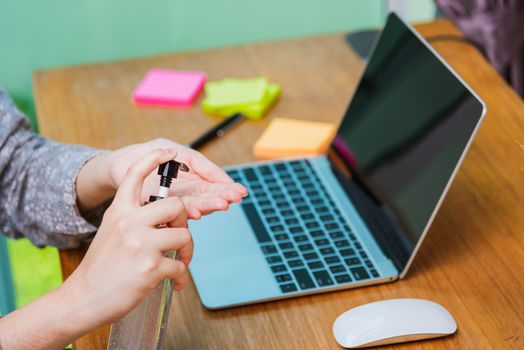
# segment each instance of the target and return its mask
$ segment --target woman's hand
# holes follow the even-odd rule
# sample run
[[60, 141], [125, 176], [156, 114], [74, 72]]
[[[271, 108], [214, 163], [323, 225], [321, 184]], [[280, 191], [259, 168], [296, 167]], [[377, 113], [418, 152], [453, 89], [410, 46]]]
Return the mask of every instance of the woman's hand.
[[[131, 164], [152, 150], [159, 148], [171, 148], [177, 151], [176, 160], [187, 164], [190, 169], [189, 173], [179, 172], [179, 177], [172, 182], [170, 194], [181, 198], [190, 219], [198, 219], [203, 215], [219, 210], [226, 210], [231, 203], [239, 202], [247, 193], [245, 187], [239, 184], [235, 184], [225, 172], [198, 152], [177, 143], [164, 139], [157, 139], [146, 143], [131, 145], [115, 151], [94, 158], [83, 166], [77, 178], [77, 193], [81, 210], [85, 212], [96, 207], [111, 197], [122, 182], [124, 175]], [[142, 202], [148, 201], [149, 196], [157, 193], [159, 185], [159, 178], [155, 170], [146, 178], [141, 195]]]
[[[159, 164], [172, 159], [177, 155], [177, 151], [157, 149], [144, 156], [129, 168], [111, 205], [106, 212], [98, 232], [81, 264], [73, 274], [64, 284], [64, 288], [73, 290], [72, 294], [84, 295], [79, 301], [79, 306], [92, 313], [99, 325], [111, 322], [120, 318], [136, 306], [142, 299], [146, 297], [159, 282], [167, 278], [174, 279], [177, 291], [182, 289], [188, 279], [187, 266], [192, 258], [193, 246], [190, 233], [187, 228], [187, 217], [184, 205], [178, 197], [169, 197], [152, 203], [146, 206], [141, 206], [140, 195], [144, 181], [147, 177]], [[163, 254], [170, 251], [178, 251], [178, 260], [167, 258]], [[157, 228], [157, 226], [166, 223], [168, 228]]]
[[[121, 183], [112, 204], [105, 213], [101, 226], [86, 255], [79, 266], [60, 288], [30, 304], [0, 319], [0, 335], [1, 345], [6, 349], [22, 348], [22, 344], [31, 344], [32, 348], [47, 349], [62, 348], [76, 338], [97, 328], [120, 319], [129, 312], [155, 288], [164, 279], [175, 279], [175, 289], [181, 290], [188, 281], [187, 268], [193, 253], [193, 243], [187, 227], [187, 214], [183, 203], [178, 197], [169, 197], [152, 203], [146, 206], [141, 206], [140, 196], [144, 181], [159, 164], [173, 159], [177, 154], [176, 150], [165, 150], [157, 149], [145, 155], [129, 168]], [[163, 254], [170, 251], [178, 251], [178, 260], [167, 258]], [[156, 228], [162, 224], [166, 224], [166, 228]]]

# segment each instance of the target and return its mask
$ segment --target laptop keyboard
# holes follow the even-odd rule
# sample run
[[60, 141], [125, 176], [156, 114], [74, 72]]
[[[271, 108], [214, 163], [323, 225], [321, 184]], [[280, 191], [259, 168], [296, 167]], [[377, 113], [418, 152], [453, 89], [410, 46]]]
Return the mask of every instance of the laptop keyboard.
[[234, 180], [243, 184], [248, 188], [249, 196], [243, 200], [241, 205], [252, 227], [261, 249], [283, 294], [320, 287], [327, 287], [379, 277], [379, 274], [356, 236], [330, 197], [308, 160], [296, 160], [248, 167], [227, 172]]

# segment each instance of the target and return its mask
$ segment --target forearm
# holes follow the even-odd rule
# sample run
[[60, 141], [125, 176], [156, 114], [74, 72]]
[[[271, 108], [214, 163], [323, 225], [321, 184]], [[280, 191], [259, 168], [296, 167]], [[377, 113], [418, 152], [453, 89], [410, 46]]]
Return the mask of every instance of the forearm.
[[68, 295], [63, 289], [60, 288], [54, 291], [0, 319], [0, 347], [4, 350], [29, 348], [38, 349], [62, 349], [71, 342], [89, 331], [84, 325], [85, 312], [74, 302], [72, 295]]
[[[78, 145], [67, 145], [58, 143], [40, 136], [31, 131], [28, 123], [6, 94], [0, 89], [0, 197], [4, 199], [0, 201], [0, 231], [11, 237], [26, 236], [37, 246], [54, 245], [64, 249], [76, 247], [86, 237], [96, 231], [96, 227], [86, 220], [80, 213], [77, 201], [76, 179], [85, 163], [103, 152]], [[92, 217], [95, 223], [96, 218]]]

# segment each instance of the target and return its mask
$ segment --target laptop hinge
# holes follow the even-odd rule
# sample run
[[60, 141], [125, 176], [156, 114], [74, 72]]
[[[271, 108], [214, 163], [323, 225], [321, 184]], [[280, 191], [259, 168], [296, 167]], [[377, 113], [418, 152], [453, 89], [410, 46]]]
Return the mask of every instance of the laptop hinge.
[[406, 265], [410, 257], [410, 253], [413, 249], [412, 244], [406, 239], [402, 230], [394, 222], [391, 218], [391, 214], [387, 213], [379, 203], [365, 188], [358, 180], [353, 179], [349, 179], [345, 176], [332, 164], [331, 167], [334, 174], [359, 214], [368, 228], [374, 239], [381, 249], [386, 257], [390, 259], [400, 273]]

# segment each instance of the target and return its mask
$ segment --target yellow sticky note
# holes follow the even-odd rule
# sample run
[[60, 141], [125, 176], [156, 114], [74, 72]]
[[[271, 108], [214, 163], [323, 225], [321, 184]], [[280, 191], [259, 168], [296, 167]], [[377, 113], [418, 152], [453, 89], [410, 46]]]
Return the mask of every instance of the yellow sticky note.
[[336, 125], [329, 123], [308, 121], [283, 118], [275, 118], [256, 142], [253, 149], [255, 157], [261, 159], [269, 159], [285, 157], [313, 155], [321, 154], [325, 153], [336, 132]]

